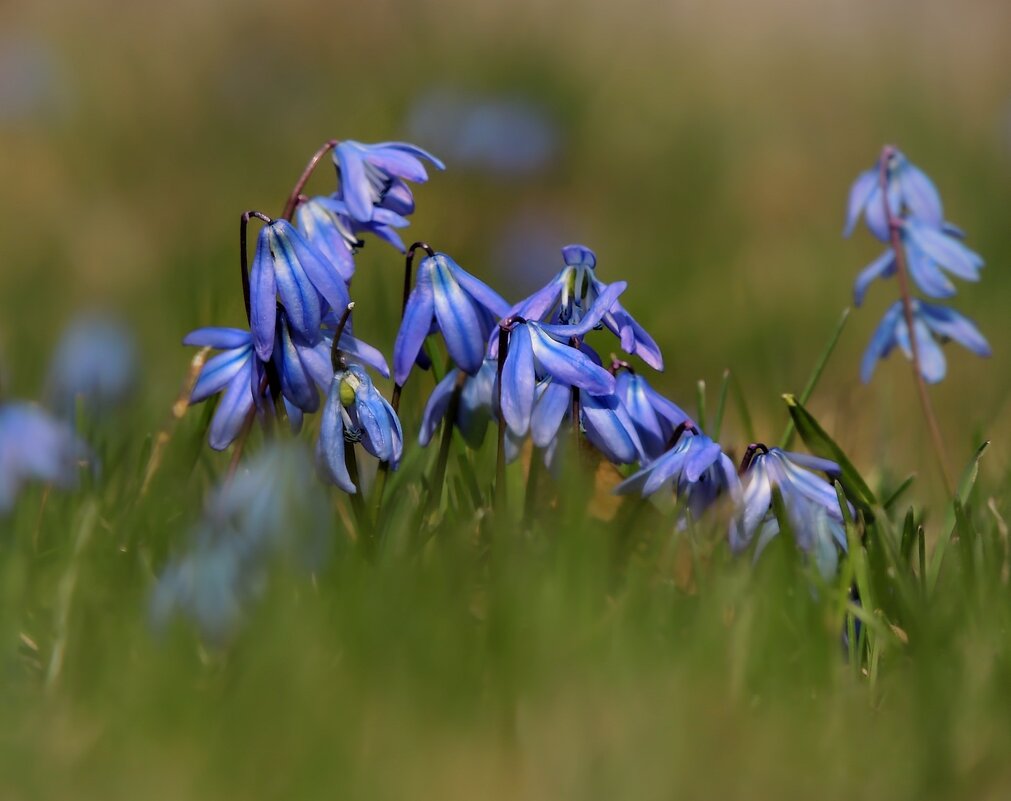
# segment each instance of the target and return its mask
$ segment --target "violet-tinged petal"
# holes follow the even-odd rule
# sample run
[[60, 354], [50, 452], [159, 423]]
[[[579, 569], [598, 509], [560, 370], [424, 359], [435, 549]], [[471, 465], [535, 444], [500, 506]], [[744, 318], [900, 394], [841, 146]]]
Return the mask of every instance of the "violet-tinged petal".
[[480, 321], [473, 305], [455, 279], [447, 263], [438, 261], [431, 273], [435, 314], [449, 353], [455, 364], [470, 375], [474, 375], [482, 365], [484, 350], [484, 337]]
[[940, 226], [943, 221], [943, 211], [939, 193], [931, 179], [921, 170], [907, 160], [899, 171], [897, 178], [901, 188], [903, 198], [911, 214], [917, 218], [936, 226]]
[[250, 387], [249, 375], [244, 371], [234, 376], [222, 395], [211, 422], [209, 433], [209, 445], [216, 450], [224, 450], [239, 434], [253, 406], [253, 397]]
[[190, 332], [183, 340], [183, 344], [189, 346], [209, 347], [221, 350], [229, 350], [248, 346], [253, 342], [249, 331], [241, 329], [225, 327], [203, 327]]
[[501, 395], [502, 414], [510, 430], [517, 436], [525, 436], [530, 426], [535, 394], [536, 383], [533, 352], [530, 334], [526, 325], [518, 325], [510, 335], [509, 346], [503, 366], [500, 391]]
[[908, 220], [904, 226], [904, 230], [919, 249], [929, 257], [958, 277], [968, 281], [979, 281], [979, 269], [983, 266], [983, 259], [957, 239], [947, 235], [935, 228]]
[[589, 310], [583, 317], [577, 325], [557, 325], [541, 324], [541, 329], [551, 335], [565, 338], [585, 335], [599, 324], [606, 313], [610, 311], [616, 300], [624, 291], [627, 287], [627, 282], [620, 281], [606, 286], [600, 293]]
[[364, 153], [357, 143], [346, 141], [337, 145], [334, 150], [334, 159], [337, 163], [340, 173], [341, 195], [352, 217], [357, 220], [368, 221], [372, 218], [373, 201], [371, 184], [365, 170]]
[[215, 356], [206, 362], [192, 390], [189, 400], [190, 404], [199, 402], [222, 390], [247, 364], [248, 359], [251, 358], [251, 349], [247, 347], [242, 347], [223, 352]]
[[860, 174], [851, 187], [847, 208], [846, 220], [843, 233], [844, 238], [850, 236], [862, 211], [866, 207], [868, 200], [877, 185], [878, 173], [877, 168], [872, 168]]
[[901, 321], [903, 312], [901, 300], [888, 309], [876, 329], [862, 358], [861, 367], [861, 380], [865, 383], [869, 382], [878, 361], [886, 356], [896, 344], [897, 329]]
[[556, 436], [570, 406], [572, 396], [570, 387], [549, 379], [534, 408], [531, 420], [531, 432], [534, 445], [541, 448], [547, 447]]
[[455, 368], [450, 370], [444, 378], [434, 388], [427, 402], [423, 414], [419, 434], [419, 442], [423, 447], [428, 445], [434, 434], [435, 430], [446, 414], [460, 371]]
[[947, 277], [939, 265], [911, 241], [906, 239], [906, 250], [909, 272], [918, 287], [926, 294], [931, 297], [938, 298], [950, 297], [956, 294], [955, 286]]
[[[914, 320], [914, 334], [916, 341], [920, 372], [924, 379], [929, 383], [938, 383], [946, 376], [946, 360], [941, 348], [931, 335], [927, 325], [917, 316]], [[900, 334], [900, 344], [905, 345], [904, 350], [909, 358], [912, 358], [912, 350], [907, 346], [908, 337]]]
[[404, 384], [421, 350], [434, 318], [434, 301], [430, 270], [419, 269], [415, 286], [409, 297], [394, 346], [394, 381], [400, 385]]
[[954, 310], [949, 308], [920, 302], [919, 307], [920, 313], [927, 326], [936, 333], [962, 345], [977, 355], [985, 357], [990, 356], [992, 352], [988, 342], [973, 322]]
[[290, 326], [311, 344], [320, 340], [319, 330], [322, 314], [318, 293], [304, 270], [299, 257], [305, 253], [296, 250], [294, 242], [302, 236], [285, 220], [277, 220], [264, 228], [272, 256], [272, 263], [278, 293]]
[[373, 145], [376, 148], [399, 150], [428, 161], [440, 170], [445, 170], [445, 165], [441, 160], [429, 152], [419, 147], [409, 143], [392, 141], [394, 142], [384, 142]]
[[283, 321], [280, 327], [280, 353], [277, 344], [275, 346], [274, 361], [278, 368], [283, 396], [305, 412], [315, 412], [319, 406], [319, 396], [314, 382], [302, 362], [287, 324]]
[[335, 378], [332, 383], [321, 416], [320, 433], [317, 445], [317, 459], [325, 478], [349, 494], [354, 494], [358, 491], [347, 470], [344, 450], [345, 446], [343, 416], [343, 409], [340, 398], [340, 378]]
[[505, 317], [509, 312], [509, 304], [496, 292], [487, 285], [457, 265], [447, 257], [446, 261], [453, 277], [466, 293], [468, 294], [497, 319]]
[[862, 305], [867, 290], [872, 282], [879, 278], [889, 277], [894, 274], [896, 267], [893, 250], [889, 248], [870, 264], [860, 272], [854, 284], [854, 302], [857, 307]]
[[340, 350], [350, 357], [352, 361], [360, 362], [365, 365], [372, 368], [384, 378], [390, 378], [390, 371], [384, 356], [378, 349], [353, 336], [346, 329], [342, 333], [339, 343]]
[[269, 361], [273, 349], [277, 312], [277, 286], [271, 250], [269, 226], [265, 226], [260, 232], [250, 273], [250, 327], [258, 357], [263, 361]]
[[593, 363], [588, 357], [579, 350], [560, 343], [543, 333], [536, 324], [528, 324], [534, 357], [544, 372], [563, 383], [583, 389], [594, 394], [603, 395], [612, 394], [614, 390], [614, 377], [606, 370]]
[[783, 451], [783, 455], [792, 462], [808, 470], [818, 471], [837, 476], [841, 473], [840, 467], [837, 463], [827, 459], [797, 452]]
[[616, 395], [598, 396], [587, 393], [581, 393], [581, 406], [582, 422], [588, 440], [613, 463], [626, 464], [645, 459], [642, 446], [633, 424]]

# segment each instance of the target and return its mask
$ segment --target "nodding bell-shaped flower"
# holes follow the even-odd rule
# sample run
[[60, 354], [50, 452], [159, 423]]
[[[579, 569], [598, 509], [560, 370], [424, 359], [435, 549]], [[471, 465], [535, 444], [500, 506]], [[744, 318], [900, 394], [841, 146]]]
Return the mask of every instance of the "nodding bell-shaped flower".
[[720, 496], [726, 493], [736, 500], [740, 497], [740, 483], [733, 464], [717, 443], [701, 432], [689, 421], [684, 421], [675, 430], [676, 441], [667, 451], [617, 486], [614, 491], [618, 494], [637, 492], [646, 497], [663, 489], [674, 491], [679, 499], [685, 503], [696, 519]]
[[798, 547], [813, 557], [823, 576], [834, 575], [838, 561], [837, 548], [847, 551], [847, 542], [842, 513], [834, 487], [813, 471], [819, 471], [834, 477], [839, 474], [839, 465], [828, 460], [753, 444], [745, 457], [746, 485], [738, 516], [731, 524], [729, 537], [732, 550], [739, 552], [747, 548], [758, 533], [755, 555], [756, 560], [770, 540], [781, 531], [772, 507], [773, 489], [778, 490]]
[[345, 447], [359, 441], [366, 451], [382, 461], [389, 462], [393, 469], [397, 468], [403, 453], [403, 433], [399, 419], [392, 407], [375, 388], [364, 369], [357, 365], [352, 364], [334, 374], [323, 410], [317, 449], [317, 459], [326, 479], [350, 494], [356, 493], [357, 489], [348, 472], [345, 461]]
[[[940, 381], [946, 376], [946, 360], [936, 336], [943, 342], [953, 340], [978, 355], [985, 357], [991, 355], [991, 347], [973, 322], [951, 308], [930, 304], [915, 299], [911, 301], [913, 316], [913, 334], [916, 342], [920, 373], [925, 381], [932, 384]], [[861, 379], [865, 384], [871, 379], [878, 360], [884, 359], [897, 345], [908, 359], [912, 360], [912, 350], [902, 300], [893, 304], [886, 312], [874, 334], [862, 360], [861, 367]]]
[[387, 209], [377, 208], [371, 221], [364, 223], [358, 222], [351, 217], [344, 202], [334, 197], [320, 196], [308, 199], [298, 206], [295, 214], [298, 226], [309, 243], [330, 261], [346, 283], [350, 282], [355, 269], [354, 255], [364, 243], [359, 238], [361, 234], [370, 233], [388, 242], [402, 252], [406, 249], [395, 229], [410, 225], [404, 217]]
[[394, 380], [401, 385], [405, 383], [428, 335], [436, 331], [442, 334], [450, 357], [458, 368], [469, 375], [475, 375], [483, 363], [486, 343], [497, 322], [508, 311], [508, 304], [491, 288], [464, 270], [443, 252], [424, 258], [418, 267], [415, 286], [409, 296], [394, 346]]
[[239, 434], [254, 405], [254, 394], [258, 389], [254, 385], [254, 366], [253, 339], [250, 332], [242, 329], [219, 327], [207, 327], [193, 331], [184, 338], [183, 344], [200, 347], [209, 347], [222, 351], [205, 363], [192, 390], [189, 402], [194, 405], [220, 392], [222, 396], [214, 412], [209, 431], [209, 443], [214, 450], [225, 450]]
[[850, 191], [844, 235], [849, 237], [862, 213], [870, 232], [883, 241], [888, 241], [890, 231], [881, 191], [881, 159], [885, 160], [887, 194], [889, 208], [893, 217], [906, 216], [936, 228], [943, 226], [943, 211], [939, 193], [931, 179], [921, 170], [910, 162], [903, 153], [893, 147], [887, 147], [883, 151], [878, 163], [858, 176]]
[[[553, 313], [556, 320], [563, 324], [578, 324], [607, 286], [595, 276], [596, 257], [593, 251], [581, 245], [574, 244], [561, 248], [565, 267], [543, 288], [511, 308], [507, 315], [538, 321], [550, 319]], [[622, 351], [639, 356], [654, 369], [663, 370], [663, 358], [659, 348], [652, 338], [619, 303], [615, 302], [597, 322], [620, 339]]]
[[433, 155], [411, 144], [396, 142], [365, 144], [351, 140], [343, 140], [335, 148], [332, 156], [340, 176], [340, 195], [353, 219], [363, 223], [372, 221], [378, 207], [383, 207], [405, 216], [414, 210], [413, 196], [405, 181], [424, 183], [429, 179], [422, 159], [426, 160], [440, 170], [445, 168], [443, 163]]
[[486, 359], [475, 375], [468, 376], [457, 368], [451, 369], [443, 379], [436, 385], [425, 406], [419, 433], [419, 443], [424, 447], [429, 444], [439, 424], [446, 416], [458, 381], [462, 381], [455, 419], [451, 422], [456, 425], [466, 441], [473, 449], [479, 448], [482, 443], [489, 423], [496, 418], [494, 410], [494, 391], [497, 363], [494, 359]]
[[315, 344], [320, 340], [320, 325], [326, 304], [335, 309], [344, 309], [349, 302], [347, 287], [338, 267], [309, 243], [300, 231], [284, 219], [276, 219], [265, 225], [260, 232], [250, 274], [250, 322], [256, 353], [263, 362], [269, 360], [274, 347], [277, 318], [277, 300], [278, 296], [292, 328], [308, 343]]
[[76, 435], [69, 425], [52, 417], [34, 404], [16, 402], [0, 404], [0, 515], [11, 510], [24, 485], [33, 481], [44, 482], [68, 489], [76, 486], [80, 464], [89, 458], [88, 448]]
[[[551, 377], [549, 403], [552, 409], [561, 405], [561, 396], [572, 386], [596, 395], [612, 395], [615, 387], [615, 378], [578, 347], [570, 347], [571, 340], [585, 335], [597, 324], [626, 286], [624, 281], [607, 287], [578, 325], [555, 325], [508, 317], [509, 343], [502, 370], [501, 402], [503, 417], [511, 432], [518, 437], [524, 437], [530, 429], [536, 400], [538, 382]], [[552, 433], [558, 429], [554, 413], [545, 416], [544, 427]], [[490, 350], [493, 357], [498, 355], [497, 341], [492, 341]]]
[[623, 363], [617, 362], [615, 366], [627, 368], [617, 374], [615, 394], [619, 397], [634, 425], [648, 461], [657, 458], [670, 447], [673, 433], [680, 424], [690, 421], [689, 416], [678, 406], [655, 391], [644, 377], [634, 372]]
[[[978, 281], [984, 263], [981, 257], [963, 244], [961, 231], [947, 224], [939, 229], [913, 219], [902, 221], [901, 235], [910, 275], [923, 293], [932, 298], [946, 298], [956, 295], [956, 289], [944, 271], [964, 280], [974, 282]], [[861, 305], [867, 290], [874, 279], [893, 277], [897, 268], [893, 249], [889, 248], [859, 274], [854, 285], [854, 299], [857, 306]]]

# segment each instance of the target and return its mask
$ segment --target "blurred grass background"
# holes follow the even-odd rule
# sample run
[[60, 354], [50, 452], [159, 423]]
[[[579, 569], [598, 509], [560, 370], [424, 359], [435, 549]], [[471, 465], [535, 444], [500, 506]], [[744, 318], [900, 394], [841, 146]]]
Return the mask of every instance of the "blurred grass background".
[[[656, 383], [686, 405], [700, 377], [715, 385], [726, 366], [736, 371], [749, 397], [760, 437], [774, 438], [785, 416], [778, 393], [799, 389], [843, 305], [857, 272], [879, 248], [863, 229], [849, 242], [839, 238], [848, 184], [887, 141], [897, 143], [936, 179], [952, 218], [990, 265], [980, 286], [963, 286], [954, 304], [978, 321], [996, 351], [989, 364], [950, 348], [951, 376], [935, 393], [957, 470], [983, 434], [997, 441], [988, 467], [1002, 475], [1007, 461], [1009, 358], [1007, 351], [1011, 188], [1011, 8], [1001, 2], [836, 2], [598, 3], [241, 3], [47, 2], [8, 6], [0, 14], [4, 109], [0, 109], [0, 210], [7, 230], [0, 245], [0, 349], [18, 394], [33, 395], [59, 325], [82, 303], [125, 309], [143, 335], [151, 411], [175, 388], [187, 356], [176, 343], [195, 324], [242, 322], [237, 275], [237, 216], [246, 207], [275, 212], [311, 151], [325, 138], [411, 139], [411, 104], [433, 89], [519, 99], [535, 105], [557, 129], [557, 147], [543, 169], [510, 176], [455, 166], [453, 152], [439, 152], [450, 168], [418, 192], [419, 210], [408, 236], [427, 239], [515, 299], [558, 269], [555, 246], [579, 240], [598, 250], [603, 280], [629, 279], [627, 303], [665, 348], [669, 369]], [[895, 288], [880, 284], [854, 319], [813, 407], [866, 465], [880, 461], [903, 473], [929, 464], [906, 365], [893, 358], [866, 388], [857, 383], [857, 359]], [[356, 285], [363, 333], [382, 347], [392, 343], [399, 260], [376, 244], [364, 252]], [[520, 260], [525, 237], [538, 241]], [[743, 436], [730, 420], [730, 440]], [[333, 183], [328, 171], [316, 188]]]
[[[1011, 204], [1011, 5], [994, 2], [594, 2], [241, 3], [45, 2], [0, 7], [0, 364], [13, 394], [36, 397], [59, 329], [78, 307], [99, 305], [124, 312], [141, 336], [146, 382], [132, 421], [145, 433], [162, 423], [191, 356], [178, 342], [195, 325], [242, 323], [237, 256], [238, 216], [249, 207], [275, 214], [310, 153], [326, 138], [412, 139], [411, 114], [418, 97], [435, 89], [521, 99], [538, 107], [557, 128], [557, 151], [544, 169], [511, 176], [456, 166], [453, 152], [437, 152], [450, 168], [419, 189], [410, 237], [426, 239], [514, 299], [558, 270], [557, 246], [580, 240], [597, 250], [603, 280], [629, 279], [626, 304], [663, 346], [669, 369], [653, 383], [690, 409], [699, 377], [714, 389], [728, 366], [746, 389], [759, 437], [776, 440], [786, 419], [779, 394], [800, 389], [850, 293], [853, 277], [880, 249], [862, 228], [851, 242], [840, 239], [847, 188], [885, 142], [895, 142], [936, 180], [951, 218], [988, 262], [981, 285], [961, 285], [955, 305], [978, 322], [995, 350], [989, 363], [949, 348], [950, 377], [934, 392], [956, 470], [982, 437], [995, 440], [982, 468], [991, 485], [1008, 475]], [[766, 600], [732, 569], [703, 600], [669, 604], [675, 588], [643, 582], [611, 617], [600, 606], [608, 559], [574, 534], [540, 554], [520, 553], [483, 587], [460, 586], [458, 553], [434, 559], [419, 572], [394, 563], [372, 577], [338, 561], [320, 599], [283, 581], [228, 665], [200, 664], [190, 647], [168, 649], [149, 641], [140, 613], [148, 586], [106, 554], [84, 570], [75, 667], [61, 696], [4, 695], [12, 721], [2, 740], [0, 796], [180, 798], [314, 797], [329, 786], [374, 798], [665, 797], [672, 786], [693, 797], [764, 797], [791, 780], [792, 797], [942, 796], [953, 773], [982, 798], [1008, 787], [1006, 718], [986, 714], [1008, 706], [1007, 645], [993, 656], [993, 639], [1006, 635], [1007, 610], [957, 645], [912, 687], [897, 679], [876, 697], [892, 711], [886, 719], [837, 673], [834, 629], [783, 614], [797, 599]], [[894, 288], [880, 283], [851, 322], [810, 407], [867, 474], [920, 472], [913, 496], [929, 503], [936, 485], [906, 362], [890, 358], [868, 388], [858, 384], [858, 359]], [[401, 259], [376, 243], [363, 250], [355, 283], [359, 333], [389, 353], [399, 304]], [[184, 530], [200, 505], [200, 489], [188, 485], [133, 522]], [[39, 581], [5, 567], [7, 608], [27, 592], [45, 608], [65, 565], [60, 554]], [[493, 731], [494, 707], [519, 686], [515, 730]], [[722, 615], [732, 603], [758, 627], [732, 629]], [[730, 412], [724, 440], [743, 447], [741, 422]], [[937, 640], [961, 631], [948, 609]]]

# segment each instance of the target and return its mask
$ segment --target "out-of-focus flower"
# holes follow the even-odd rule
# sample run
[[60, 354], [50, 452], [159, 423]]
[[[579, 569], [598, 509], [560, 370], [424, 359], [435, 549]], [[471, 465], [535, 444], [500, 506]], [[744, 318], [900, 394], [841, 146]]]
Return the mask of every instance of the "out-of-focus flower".
[[508, 304], [491, 288], [464, 270], [443, 252], [424, 258], [417, 270], [416, 283], [409, 297], [394, 346], [394, 380], [403, 386], [416, 361], [427, 336], [437, 330], [442, 334], [450, 356], [457, 367], [470, 375], [476, 374], [483, 361], [486, 341], [497, 322], [508, 310]]
[[225, 450], [239, 434], [254, 406], [254, 393], [259, 390], [254, 385], [254, 367], [253, 338], [250, 332], [242, 329], [219, 327], [205, 327], [192, 332], [184, 338], [183, 344], [200, 347], [209, 347], [223, 351], [206, 362], [191, 392], [190, 403], [198, 403], [221, 391], [222, 396], [216, 408], [210, 425], [209, 440], [211, 447], [217, 450]]
[[334, 148], [333, 159], [339, 171], [340, 183], [339, 195], [353, 219], [365, 223], [372, 221], [377, 207], [384, 207], [398, 214], [405, 216], [414, 210], [413, 197], [405, 181], [424, 183], [429, 179], [422, 158], [442, 171], [444, 164], [433, 155], [411, 144], [396, 142], [365, 144], [352, 140], [343, 140]]
[[[483, 441], [489, 422], [496, 419], [494, 407], [494, 390], [496, 377], [497, 361], [487, 358], [474, 376], [464, 376], [455, 418], [452, 423], [456, 425], [466, 441], [473, 448], [478, 448]], [[419, 444], [427, 447], [436, 429], [448, 412], [452, 395], [462, 372], [454, 367], [434, 388], [425, 406], [419, 433]]]
[[[916, 342], [920, 373], [928, 383], [940, 382], [946, 374], [946, 360], [936, 336], [943, 342], [953, 340], [978, 355], [985, 357], [991, 355], [991, 347], [973, 322], [951, 308], [929, 304], [915, 299], [911, 301], [913, 316], [913, 333]], [[860, 377], [865, 384], [870, 381], [878, 360], [884, 359], [897, 345], [908, 359], [912, 360], [912, 350], [902, 300], [895, 302], [886, 312], [874, 334], [862, 360]]]
[[676, 427], [682, 423], [690, 422], [689, 417], [681, 408], [654, 390], [643, 376], [627, 369], [617, 374], [615, 394], [619, 397], [635, 427], [647, 458], [651, 460], [657, 458], [671, 446], [671, 438]]
[[[537, 321], [549, 319], [554, 311], [557, 321], [564, 323], [578, 323], [607, 286], [596, 277], [596, 257], [592, 250], [581, 245], [569, 245], [561, 249], [565, 266], [547, 285], [513, 307], [507, 314]], [[663, 359], [659, 348], [647, 331], [616, 301], [598, 321], [620, 339], [622, 351], [637, 355], [653, 368], [663, 370]]]
[[128, 399], [135, 385], [137, 369], [137, 349], [132, 331], [124, 324], [113, 318], [94, 314], [77, 318], [65, 330], [58, 344], [51, 363], [47, 383], [47, 395], [53, 407], [63, 415], [72, 415], [79, 397], [90, 414], [101, 414], [112, 410]]
[[257, 355], [263, 361], [269, 360], [274, 347], [277, 316], [277, 301], [278, 295], [292, 327], [309, 345], [320, 341], [320, 323], [325, 310], [321, 298], [334, 309], [344, 309], [350, 301], [345, 282], [337, 266], [311, 246], [301, 232], [284, 219], [277, 219], [263, 226], [260, 232], [250, 274], [250, 304], [251, 328]]
[[[948, 224], [938, 229], [911, 219], [902, 223], [901, 234], [910, 275], [924, 294], [934, 298], [946, 298], [956, 294], [955, 287], [945, 274], [945, 270], [960, 279], [974, 282], [979, 280], [983, 259], [961, 242], [961, 232]], [[897, 267], [893, 248], [889, 248], [859, 274], [854, 285], [854, 299], [857, 306], [861, 305], [869, 285], [876, 279], [894, 276]]]
[[737, 553], [748, 547], [758, 533], [755, 555], [756, 559], [770, 540], [781, 531], [772, 507], [773, 491], [778, 489], [798, 547], [813, 557], [821, 573], [826, 576], [834, 575], [838, 561], [837, 548], [847, 551], [846, 533], [838, 497], [833, 486], [812, 471], [819, 471], [834, 476], [840, 473], [836, 463], [820, 458], [762, 446], [755, 450], [746, 471], [746, 485], [739, 515], [730, 525], [730, 545]]
[[[885, 160], [887, 193], [889, 208], [893, 216], [903, 216], [920, 221], [939, 229], [943, 223], [943, 211], [939, 193], [930, 178], [921, 170], [910, 162], [903, 153], [894, 148], [886, 148], [882, 155]], [[863, 214], [869, 230], [882, 241], [889, 241], [889, 223], [884, 207], [880, 182], [881, 165], [880, 160], [875, 166], [860, 174], [850, 189], [844, 237], [851, 234], [859, 218]]]
[[517, 97], [473, 96], [447, 89], [441, 89], [422, 94], [411, 110], [408, 127], [420, 139], [433, 143], [440, 151], [453, 154], [454, 165], [504, 174], [532, 173], [549, 165], [559, 150], [559, 130], [546, 111], [530, 101]]
[[676, 492], [678, 499], [685, 503], [696, 518], [721, 495], [725, 493], [736, 499], [740, 496], [740, 484], [733, 464], [717, 443], [691, 425], [681, 424], [678, 429], [680, 434], [672, 447], [616, 487], [615, 492], [619, 494], [637, 492], [646, 497], [663, 489]]
[[223, 646], [236, 632], [251, 606], [264, 593], [273, 559], [284, 556], [293, 567], [306, 570], [319, 569], [331, 547], [326, 527], [327, 505], [320, 486], [312, 478], [308, 456], [300, 445], [287, 443], [270, 445], [243, 466], [233, 478], [220, 486], [210, 497], [203, 517], [194, 532], [192, 549], [169, 563], [160, 577], [151, 599], [150, 612], [153, 625], [160, 630], [179, 614], [195, 622], [206, 642]]
[[[513, 321], [508, 350], [503, 364], [501, 395], [502, 413], [508, 427], [515, 436], [522, 437], [530, 430], [537, 393], [538, 382], [550, 377], [554, 386], [550, 391], [559, 395], [570, 387], [577, 387], [592, 394], [603, 395], [614, 394], [615, 378], [580, 349], [569, 345], [571, 339], [582, 337], [597, 324], [627, 285], [622, 281], [606, 288], [578, 325], [554, 325], [523, 319]], [[545, 419], [545, 427], [558, 430], [554, 420]], [[493, 341], [490, 355], [498, 356], [497, 341]], [[554, 393], [551, 397], [553, 409], [556, 405]]]
[[87, 447], [67, 424], [52, 417], [40, 408], [28, 403], [15, 402], [0, 404], [0, 514], [5, 514], [12, 509], [19, 493], [25, 484], [34, 481], [49, 483], [62, 488], [73, 488], [77, 483], [79, 466], [90, 456]]
[[327, 479], [351, 495], [358, 491], [348, 472], [345, 461], [345, 446], [359, 441], [366, 451], [396, 469], [402, 456], [403, 448], [403, 434], [400, 422], [391, 405], [378, 393], [364, 369], [356, 365], [351, 365], [334, 374], [323, 410], [317, 449], [317, 460]]

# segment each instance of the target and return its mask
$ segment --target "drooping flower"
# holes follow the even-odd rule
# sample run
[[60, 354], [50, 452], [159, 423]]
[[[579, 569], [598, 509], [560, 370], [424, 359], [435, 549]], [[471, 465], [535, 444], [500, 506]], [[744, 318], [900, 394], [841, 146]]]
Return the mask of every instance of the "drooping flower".
[[77, 485], [79, 467], [89, 456], [88, 448], [67, 424], [51, 416], [40, 408], [30, 403], [14, 402], [0, 405], [0, 515], [9, 512], [25, 484], [36, 481], [52, 484], [69, 490]]
[[760, 446], [751, 446], [752, 458], [746, 469], [746, 484], [739, 514], [730, 525], [730, 546], [736, 553], [745, 550], [759, 533], [755, 551], [756, 559], [768, 542], [781, 531], [772, 507], [773, 491], [778, 489], [798, 547], [812, 556], [824, 576], [834, 575], [838, 560], [837, 548], [846, 551], [847, 543], [842, 511], [834, 487], [813, 472], [818, 471], [831, 476], [839, 475], [839, 465], [826, 459]]
[[190, 404], [198, 403], [221, 391], [222, 396], [216, 408], [210, 425], [209, 440], [211, 447], [217, 450], [224, 450], [238, 436], [254, 406], [254, 367], [253, 338], [250, 332], [242, 329], [218, 327], [207, 327], [193, 331], [182, 340], [185, 345], [214, 348], [223, 351], [207, 361], [198, 377], [190, 396]]
[[671, 437], [677, 426], [689, 420], [689, 416], [678, 406], [654, 390], [643, 376], [627, 369], [617, 374], [615, 394], [620, 398], [634, 425], [648, 460], [655, 459], [667, 450], [671, 445]]
[[334, 374], [323, 409], [317, 449], [317, 460], [326, 478], [350, 494], [357, 493], [357, 489], [348, 472], [345, 461], [345, 446], [359, 441], [366, 451], [396, 469], [403, 453], [403, 433], [399, 419], [392, 407], [375, 388], [364, 368], [352, 364]]
[[[941, 298], [952, 297], [956, 292], [955, 287], [945, 274], [945, 270], [960, 279], [974, 282], [979, 280], [983, 259], [961, 242], [961, 232], [947, 224], [939, 229], [912, 219], [901, 222], [901, 237], [910, 274], [922, 292], [930, 297]], [[854, 299], [857, 306], [861, 305], [869, 285], [876, 279], [890, 277], [895, 274], [897, 267], [894, 251], [890, 246], [886, 251], [860, 273], [854, 285]]]
[[[921, 222], [939, 229], [943, 223], [943, 211], [939, 193], [932, 181], [924, 172], [910, 162], [897, 148], [884, 148], [881, 158], [885, 160], [886, 180], [889, 209], [894, 217], [904, 216]], [[862, 213], [870, 232], [883, 241], [889, 240], [889, 222], [885, 213], [880, 184], [881, 160], [875, 166], [860, 174], [850, 189], [844, 236], [850, 236]]]
[[423, 447], [429, 444], [439, 424], [445, 417], [449, 410], [452, 396], [458, 380], [463, 380], [454, 423], [466, 441], [473, 448], [478, 448], [482, 443], [489, 423], [496, 418], [494, 406], [494, 392], [497, 364], [495, 359], [485, 359], [475, 376], [468, 376], [457, 368], [452, 368], [433, 390], [425, 406], [419, 433], [419, 442]]
[[62, 335], [51, 362], [47, 384], [47, 397], [54, 408], [63, 416], [72, 415], [79, 398], [89, 413], [97, 415], [110, 412], [126, 400], [134, 389], [137, 371], [137, 349], [133, 333], [124, 323], [112, 317], [90, 313], [73, 321]]
[[[530, 430], [539, 382], [550, 376], [552, 385], [551, 408], [559, 407], [561, 394], [573, 386], [599, 396], [614, 394], [615, 378], [579, 348], [569, 346], [570, 340], [583, 336], [597, 324], [626, 286], [623, 281], [607, 286], [578, 325], [554, 325], [523, 319], [513, 320], [508, 349], [503, 365], [501, 395], [502, 413], [506, 423], [514, 435], [522, 438]], [[557, 430], [556, 417], [546, 418], [544, 425], [553, 431]], [[490, 349], [493, 356], [498, 356], [497, 340]]]
[[208, 644], [224, 645], [242, 623], [251, 605], [264, 594], [272, 562], [282, 556], [297, 569], [312, 570], [320, 568], [330, 549], [327, 504], [320, 485], [312, 479], [309, 459], [302, 446], [291, 443], [270, 444], [241, 466], [240, 470], [210, 495], [202, 519], [193, 532], [191, 550], [170, 561], [159, 578], [150, 602], [151, 620], [156, 629], [162, 629], [178, 614], [193, 621]]
[[418, 357], [425, 340], [430, 333], [438, 330], [444, 338], [449, 354], [456, 366], [469, 375], [475, 375], [483, 362], [486, 343], [497, 322], [508, 310], [508, 304], [491, 288], [461, 268], [445, 253], [437, 253], [422, 260], [418, 267], [415, 286], [410, 294], [394, 346], [394, 381], [403, 386]]
[[299, 230], [282, 218], [265, 225], [260, 232], [250, 274], [250, 323], [257, 355], [263, 361], [268, 361], [274, 348], [277, 316], [277, 300], [279, 296], [291, 326], [307, 343], [314, 344], [320, 340], [320, 325], [326, 304], [335, 309], [344, 309], [350, 301], [344, 279], [338, 267], [311, 245]]
[[[913, 317], [913, 334], [915, 338], [920, 372], [925, 381], [932, 384], [941, 381], [946, 374], [946, 360], [936, 336], [943, 342], [953, 340], [978, 355], [985, 357], [991, 355], [991, 347], [973, 322], [951, 308], [930, 304], [915, 299], [911, 301]], [[861, 379], [865, 384], [870, 381], [878, 360], [883, 359], [898, 345], [908, 359], [912, 360], [912, 348], [902, 300], [895, 302], [886, 312], [874, 334], [862, 360], [861, 367]]]
[[[579, 323], [582, 317], [595, 303], [597, 298], [608, 286], [595, 277], [596, 257], [593, 251], [581, 245], [574, 244], [561, 248], [565, 267], [544, 287], [509, 310], [508, 315], [539, 321], [555, 318], [560, 323]], [[598, 321], [620, 339], [621, 347], [626, 353], [637, 355], [654, 369], [663, 370], [663, 358], [658, 346], [648, 333], [616, 300]]]
[[413, 197], [405, 181], [424, 183], [429, 179], [422, 159], [427, 160], [439, 170], [445, 169], [443, 163], [433, 155], [411, 144], [396, 142], [365, 144], [351, 140], [343, 140], [334, 149], [333, 158], [340, 175], [340, 195], [353, 219], [365, 223], [372, 221], [377, 207], [383, 207], [405, 216], [414, 210]]
[[296, 222], [308, 242], [332, 263], [346, 283], [351, 280], [355, 268], [354, 255], [363, 244], [359, 235], [370, 233], [388, 242], [402, 252], [406, 249], [395, 229], [405, 227], [409, 224], [404, 217], [387, 209], [377, 208], [371, 220], [365, 223], [352, 219], [344, 202], [332, 196], [318, 196], [306, 200], [296, 208]]
[[646, 497], [661, 490], [674, 491], [679, 499], [687, 505], [692, 514], [696, 518], [721, 495], [725, 493], [736, 499], [740, 494], [740, 484], [733, 464], [720, 446], [689, 422], [681, 424], [675, 432], [679, 437], [668, 450], [617, 486], [614, 491], [619, 494], [637, 492]]

